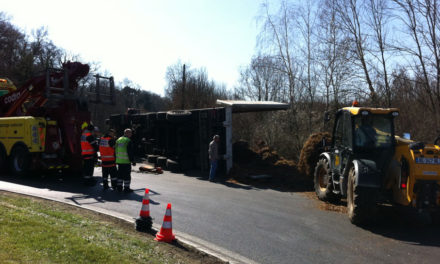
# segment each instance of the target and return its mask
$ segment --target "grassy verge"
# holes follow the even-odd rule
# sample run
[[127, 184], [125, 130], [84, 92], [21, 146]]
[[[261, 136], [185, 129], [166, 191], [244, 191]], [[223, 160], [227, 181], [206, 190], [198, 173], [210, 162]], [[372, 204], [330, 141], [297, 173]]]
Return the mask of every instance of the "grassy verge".
[[8, 263], [219, 263], [216, 259], [197, 252], [182, 245], [175, 246], [154, 241], [150, 234], [137, 233], [132, 225], [113, 218], [78, 208], [58, 203], [18, 195], [0, 191], [0, 261]]

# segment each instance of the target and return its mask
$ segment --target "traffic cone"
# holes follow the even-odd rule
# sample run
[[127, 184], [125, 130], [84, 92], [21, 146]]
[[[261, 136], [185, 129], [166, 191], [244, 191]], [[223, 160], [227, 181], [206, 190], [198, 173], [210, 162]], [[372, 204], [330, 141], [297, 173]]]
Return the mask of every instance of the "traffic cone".
[[175, 240], [175, 236], [172, 231], [172, 218], [171, 209], [171, 205], [170, 202], [167, 206], [166, 212], [164, 218], [162, 226], [159, 233], [157, 234], [155, 239], [156, 241], [167, 242], [171, 242]]
[[143, 197], [141, 210], [139, 216], [136, 220], [136, 230], [142, 232], [146, 232], [151, 231], [152, 225], [152, 218], [150, 217], [149, 202], [149, 189], [145, 189], [144, 197]]

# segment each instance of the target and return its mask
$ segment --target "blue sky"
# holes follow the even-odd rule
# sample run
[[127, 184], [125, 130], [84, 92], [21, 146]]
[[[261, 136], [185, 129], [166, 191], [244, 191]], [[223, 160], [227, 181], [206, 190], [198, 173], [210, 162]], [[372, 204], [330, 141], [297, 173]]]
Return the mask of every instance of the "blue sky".
[[255, 19], [260, 9], [261, 0], [164, 0], [156, 1], [148, 0], [102, 1], [98, 0], [54, 1], [45, 0], [31, 1], [18, 0], [8, 1], [1, 0], [1, 10], [11, 16], [12, 23], [28, 31], [44, 26], [48, 28], [50, 38], [57, 45], [74, 54], [79, 54], [84, 61], [100, 62], [101, 70], [110, 72], [115, 78], [116, 82], [122, 82], [125, 77], [145, 89], [162, 95], [166, 84], [165, 77], [166, 68], [180, 60], [184, 63], [190, 63], [193, 68], [206, 67], [209, 77], [217, 82], [226, 84], [228, 89], [232, 89], [239, 77], [239, 68], [248, 64], [254, 52], [258, 30]]

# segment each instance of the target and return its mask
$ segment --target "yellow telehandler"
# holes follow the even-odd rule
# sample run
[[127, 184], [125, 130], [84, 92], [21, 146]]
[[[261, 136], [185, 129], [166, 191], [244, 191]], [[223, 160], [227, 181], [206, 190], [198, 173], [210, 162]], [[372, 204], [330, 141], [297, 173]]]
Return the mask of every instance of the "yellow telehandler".
[[395, 108], [376, 108], [352, 106], [343, 108], [336, 113], [331, 144], [326, 152], [321, 153], [314, 172], [314, 188], [319, 199], [326, 201], [334, 201], [343, 197], [347, 198], [348, 215], [351, 222], [355, 224], [366, 224], [371, 220], [380, 197], [390, 196], [393, 203], [415, 208], [420, 212], [429, 213], [438, 212], [440, 208], [440, 148], [437, 144], [438, 139], [434, 144], [426, 144], [399, 137], [395, 135], [394, 119], [399, 115], [399, 110]]

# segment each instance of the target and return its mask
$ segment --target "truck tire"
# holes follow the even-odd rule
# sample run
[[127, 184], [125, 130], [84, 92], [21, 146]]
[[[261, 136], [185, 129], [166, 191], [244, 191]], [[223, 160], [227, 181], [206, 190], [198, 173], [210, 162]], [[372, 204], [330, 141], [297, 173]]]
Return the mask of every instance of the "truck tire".
[[167, 161], [166, 166], [169, 171], [174, 172], [179, 172], [180, 170], [180, 164], [176, 161], [169, 159], [167, 159]]
[[166, 167], [167, 159], [166, 157], [160, 156], [158, 158], [157, 156], [157, 161], [156, 165], [159, 167], [164, 168]]
[[187, 171], [192, 169], [193, 167], [193, 158], [189, 157], [185, 158], [183, 158], [180, 162], [180, 166], [182, 171]]
[[153, 121], [157, 120], [157, 114], [155, 113], [147, 113], [147, 120]]
[[166, 120], [167, 112], [157, 112], [156, 115], [156, 119], [159, 120]]
[[5, 167], [6, 167], [7, 159], [6, 151], [3, 145], [0, 142], [0, 172], [4, 171]]
[[147, 158], [148, 162], [151, 163], [156, 164], [158, 156], [159, 155], [148, 155]]
[[9, 165], [10, 171], [14, 174], [18, 176], [21, 176], [26, 175], [29, 170], [31, 162], [31, 158], [29, 152], [26, 147], [21, 145], [17, 145], [12, 149], [11, 154], [9, 158]]
[[371, 188], [359, 186], [355, 185], [356, 175], [354, 167], [352, 167], [349, 172], [348, 178], [347, 195], [347, 199], [348, 215], [351, 222], [356, 225], [365, 225], [369, 223], [373, 218], [375, 211], [376, 207], [376, 203], [378, 191], [376, 188]]
[[329, 162], [326, 158], [321, 158], [317, 163], [314, 173], [314, 188], [318, 198], [323, 201], [329, 201], [333, 202], [337, 200], [338, 196], [333, 192], [333, 186], [331, 182], [330, 167]]
[[173, 110], [167, 112], [166, 118], [169, 122], [178, 123], [188, 121], [191, 117], [191, 112], [186, 110]]

